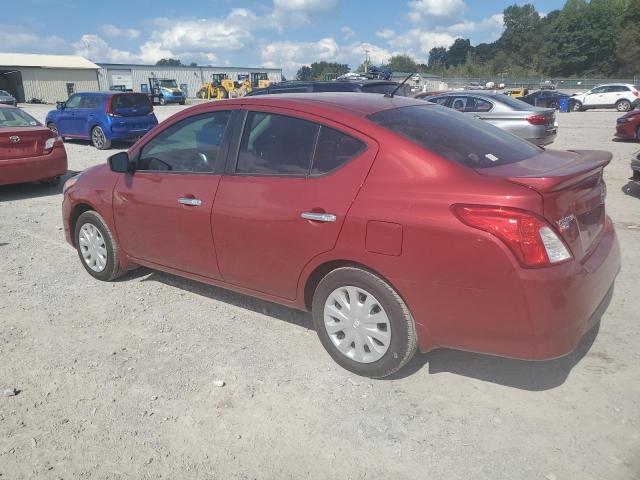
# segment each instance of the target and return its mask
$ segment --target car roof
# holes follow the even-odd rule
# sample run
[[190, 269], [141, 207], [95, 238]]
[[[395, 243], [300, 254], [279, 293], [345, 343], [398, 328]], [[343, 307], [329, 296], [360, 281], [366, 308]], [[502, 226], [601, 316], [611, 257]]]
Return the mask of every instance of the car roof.
[[308, 111], [317, 110], [317, 114], [323, 111], [362, 117], [367, 116], [380, 111], [411, 106], [419, 106], [430, 105], [422, 100], [399, 96], [389, 97], [379, 94], [344, 92], [325, 92], [320, 93], [286, 93], [275, 95], [267, 95], [249, 96], [232, 99], [227, 99], [191, 107], [194, 111], [207, 110], [212, 106], [224, 105], [243, 105], [248, 107], [254, 105], [288, 108], [294, 110]]
[[355, 85], [359, 86], [370, 85], [397, 85], [397, 82], [384, 80], [375, 80], [365, 79], [363, 80], [342, 80], [324, 81], [320, 80], [316, 81], [288, 81], [275, 83], [269, 86], [272, 87], [292, 87], [292, 88], [311, 85]]

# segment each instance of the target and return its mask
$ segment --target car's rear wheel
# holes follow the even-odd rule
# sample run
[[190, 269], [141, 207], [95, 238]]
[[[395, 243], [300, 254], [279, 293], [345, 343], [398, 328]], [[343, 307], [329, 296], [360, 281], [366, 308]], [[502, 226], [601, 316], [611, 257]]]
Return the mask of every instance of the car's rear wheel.
[[622, 99], [624, 100], [620, 100], [616, 103], [616, 107], [617, 111], [622, 112], [626, 112], [630, 110], [631, 108], [631, 103], [627, 100]]
[[164, 104], [165, 106], [167, 102], [166, 100], [163, 96], [160, 96], [159, 99], [159, 104], [164, 106]]
[[120, 268], [118, 247], [116, 241], [102, 217], [96, 211], [87, 211], [80, 215], [76, 223], [74, 235], [76, 248], [82, 264], [89, 274], [95, 278], [104, 281], [110, 281], [122, 275], [124, 271]]
[[96, 126], [92, 129], [91, 136], [92, 143], [96, 149], [103, 150], [111, 148], [111, 140], [108, 139], [100, 126]]
[[572, 110], [575, 112], [579, 112], [583, 111], [583, 105], [580, 101], [574, 100], [572, 103]]
[[345, 266], [332, 271], [321, 280], [314, 294], [312, 308], [314, 326], [322, 344], [334, 360], [344, 368], [359, 375], [375, 378], [381, 378], [392, 374], [404, 366], [413, 356], [417, 347], [417, 337], [413, 319], [405, 303], [395, 290], [384, 280], [370, 271], [354, 266]]

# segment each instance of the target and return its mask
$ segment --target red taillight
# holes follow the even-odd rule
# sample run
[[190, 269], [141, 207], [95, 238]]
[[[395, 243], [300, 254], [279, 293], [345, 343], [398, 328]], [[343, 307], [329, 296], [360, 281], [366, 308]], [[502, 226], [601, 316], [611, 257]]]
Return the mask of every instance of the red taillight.
[[639, 95], [640, 97], [640, 93], [636, 90], [633, 90], [632, 92], [634, 96], [638, 97]]
[[115, 96], [110, 96], [106, 103], [106, 114], [113, 117], [118, 117], [122, 115], [120, 115], [114, 112], [113, 107], [113, 103]]
[[511, 208], [492, 206], [468, 205], [453, 205], [453, 210], [457, 217], [466, 225], [493, 234], [505, 243], [524, 267], [543, 267], [559, 263], [570, 258], [569, 251], [562, 241], [546, 221], [533, 213]]
[[530, 124], [535, 125], [545, 125], [549, 123], [550, 123], [550, 119], [547, 117], [543, 115], [533, 115], [528, 117], [527, 116], [527, 120]]

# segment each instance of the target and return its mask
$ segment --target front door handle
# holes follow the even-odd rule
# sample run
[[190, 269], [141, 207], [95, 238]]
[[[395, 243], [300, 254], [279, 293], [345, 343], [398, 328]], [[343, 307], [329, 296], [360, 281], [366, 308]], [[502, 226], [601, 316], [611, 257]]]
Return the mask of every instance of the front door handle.
[[320, 222], [335, 222], [337, 218], [336, 215], [328, 213], [304, 212], [301, 214], [301, 218], [308, 220]]
[[193, 198], [185, 198], [184, 197], [177, 199], [180, 204], [191, 206], [198, 206], [202, 205], [202, 201], [201, 199]]

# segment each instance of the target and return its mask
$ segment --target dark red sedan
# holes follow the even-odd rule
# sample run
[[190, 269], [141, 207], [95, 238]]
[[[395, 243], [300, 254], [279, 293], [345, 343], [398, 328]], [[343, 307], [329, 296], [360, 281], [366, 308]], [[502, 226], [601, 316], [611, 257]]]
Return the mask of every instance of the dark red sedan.
[[0, 105], [0, 185], [37, 181], [49, 184], [56, 183], [67, 170], [67, 158], [62, 139], [25, 112], [16, 107]]
[[633, 140], [640, 141], [640, 108], [629, 112], [617, 120], [616, 131], [616, 137], [627, 140]]
[[448, 347], [526, 359], [547, 359], [569, 354], [599, 318], [597, 313], [610, 293], [620, 265], [620, 253], [613, 225], [605, 213], [603, 170], [612, 157], [605, 151], [547, 151], [490, 125], [438, 105], [407, 98], [365, 94], [334, 93], [250, 97], [205, 104], [181, 111], [145, 136], [128, 151], [111, 156], [108, 165], [95, 166], [65, 184], [63, 215], [67, 241], [76, 248], [83, 266], [94, 278], [109, 281], [139, 264], [312, 312], [315, 328], [324, 347], [340, 365], [360, 375], [383, 377], [401, 368], [416, 352]]

